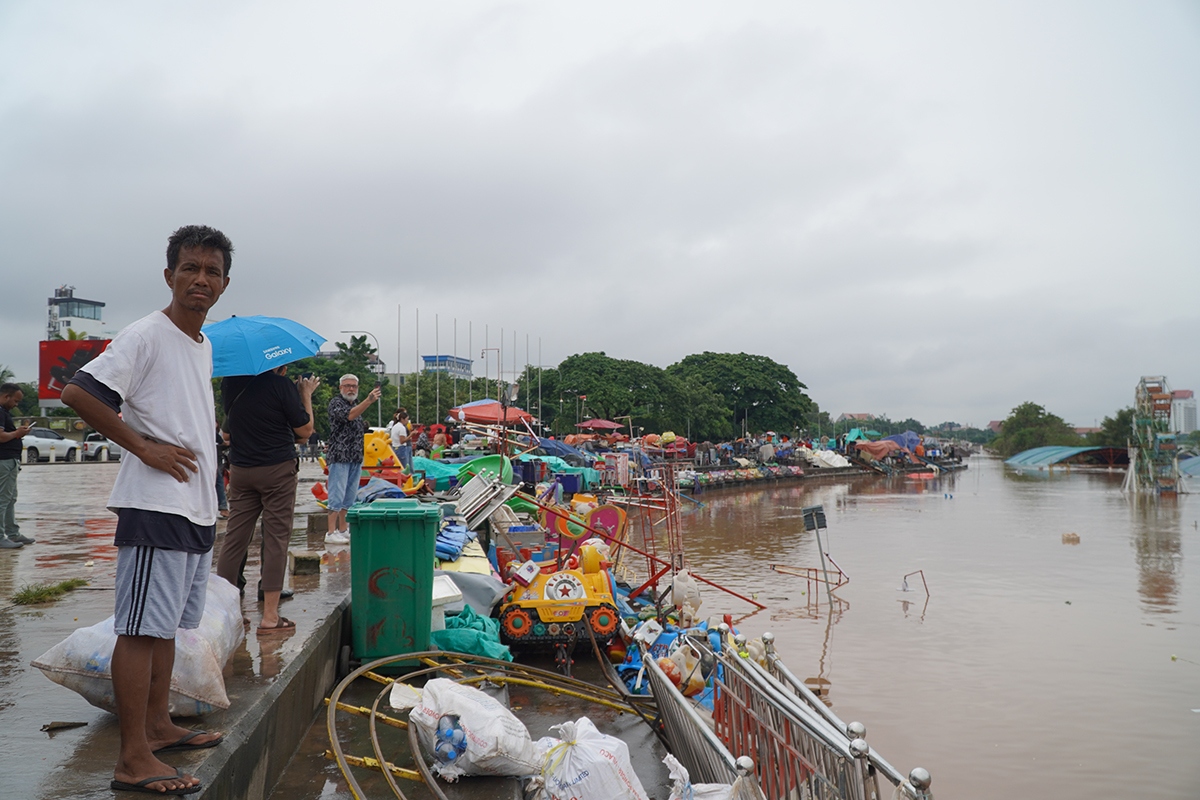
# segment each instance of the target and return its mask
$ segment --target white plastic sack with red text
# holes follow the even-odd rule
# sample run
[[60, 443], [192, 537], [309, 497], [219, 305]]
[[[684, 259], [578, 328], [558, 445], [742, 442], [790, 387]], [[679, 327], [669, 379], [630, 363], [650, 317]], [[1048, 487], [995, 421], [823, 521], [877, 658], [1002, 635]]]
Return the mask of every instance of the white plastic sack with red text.
[[549, 800], [647, 800], [647, 795], [630, 762], [628, 747], [624, 741], [600, 732], [586, 715], [575, 722], [567, 722], [550, 728], [561, 738], [545, 737], [538, 742], [539, 746], [549, 746], [543, 770], [543, 797]]

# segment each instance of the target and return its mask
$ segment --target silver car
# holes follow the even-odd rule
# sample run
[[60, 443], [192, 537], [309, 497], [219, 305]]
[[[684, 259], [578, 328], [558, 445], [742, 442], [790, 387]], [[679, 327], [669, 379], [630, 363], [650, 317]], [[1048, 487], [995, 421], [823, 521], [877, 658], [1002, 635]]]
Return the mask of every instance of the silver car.
[[85, 460], [119, 460], [123, 453], [122, 448], [109, 440], [101, 433], [91, 433], [86, 436], [82, 445], [82, 455]]

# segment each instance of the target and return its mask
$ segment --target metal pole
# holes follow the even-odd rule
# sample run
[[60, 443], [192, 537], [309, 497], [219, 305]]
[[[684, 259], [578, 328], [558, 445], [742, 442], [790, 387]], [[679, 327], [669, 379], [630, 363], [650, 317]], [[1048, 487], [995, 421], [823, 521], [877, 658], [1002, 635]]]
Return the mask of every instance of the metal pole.
[[[473, 321], [469, 321], [468, 346], [468, 354], [473, 353]], [[473, 401], [473, 382], [474, 378], [473, 367], [473, 360], [472, 363], [468, 386], [469, 398], [469, 402]]]
[[542, 417], [542, 358], [542, 341], [539, 335], [539, 346], [538, 351], [539, 355], [538, 394], [538, 415], [539, 423], [543, 424], [543, 434], [544, 432], [544, 423]]
[[458, 357], [457, 344], [457, 318], [454, 318], [453, 327], [453, 338], [454, 364], [455, 372], [453, 372], [454, 402], [454, 406], [458, 407], [457, 390], [457, 383], [458, 379], [457, 374], [457, 361]]
[[832, 590], [830, 586], [829, 578], [826, 566], [823, 546], [820, 535], [820, 528], [819, 526], [814, 529], [816, 536], [824, 580], [831, 611], [832, 612], [833, 605]]
[[419, 342], [419, 307], [415, 311], [415, 334], [416, 364], [416, 424], [420, 425], [420, 377], [422, 370]]
[[401, 307], [398, 303], [397, 310], [397, 348], [396, 371], [397, 401], [397, 407], [400, 407], [399, 394], [401, 367]]
[[434, 419], [435, 423], [440, 421], [441, 417], [440, 404], [440, 379], [442, 359], [440, 348], [440, 334], [439, 315], [435, 313], [435, 404]]

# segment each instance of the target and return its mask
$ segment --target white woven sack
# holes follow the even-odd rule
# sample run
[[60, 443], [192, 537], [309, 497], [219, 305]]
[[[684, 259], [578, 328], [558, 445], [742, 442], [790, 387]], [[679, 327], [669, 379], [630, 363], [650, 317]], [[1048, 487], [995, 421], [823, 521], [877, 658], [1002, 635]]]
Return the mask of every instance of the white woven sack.
[[548, 737], [538, 741], [540, 745], [550, 745], [543, 770], [544, 796], [550, 800], [647, 800], [647, 795], [631, 764], [627, 744], [615, 737], [601, 733], [586, 715], [575, 722], [567, 722], [550, 728], [559, 734], [560, 739], [556, 741]]
[[462, 775], [487, 775], [520, 777], [536, 774], [540, 771], [542, 760], [525, 725], [505, 706], [481, 690], [443, 678], [427, 681], [421, 692], [420, 702], [414, 707], [409, 717], [410, 723], [416, 726], [422, 743], [427, 752], [433, 752], [438, 721], [444, 714], [456, 715], [467, 739], [467, 750], [451, 764], [433, 763], [432, 770], [451, 783]]
[[[178, 717], [198, 716], [230, 706], [222, 672], [230, 656], [244, 638], [239, 592], [235, 586], [211, 573], [208, 580], [206, 603], [200, 626], [193, 630], [178, 629], [176, 637], [176, 653], [168, 704], [170, 715]], [[94, 706], [115, 713], [116, 707], [111, 678], [111, 660], [117, 637], [114, 631], [114, 617], [110, 616], [97, 624], [77, 630], [31, 663], [48, 678], [78, 693]]]

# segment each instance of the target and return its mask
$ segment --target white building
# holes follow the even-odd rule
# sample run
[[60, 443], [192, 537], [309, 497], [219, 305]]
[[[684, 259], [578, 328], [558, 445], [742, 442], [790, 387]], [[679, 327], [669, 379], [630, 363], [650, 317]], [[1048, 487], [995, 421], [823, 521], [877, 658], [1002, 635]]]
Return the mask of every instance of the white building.
[[472, 365], [472, 360], [450, 355], [423, 355], [424, 372], [441, 372], [449, 375], [454, 378], [469, 380], [473, 378]]
[[1170, 422], [1172, 431], [1182, 434], [1189, 434], [1197, 429], [1197, 408], [1193, 390], [1177, 390], [1172, 392], [1171, 415]]
[[74, 297], [74, 287], [64, 285], [54, 290], [54, 297], [48, 298], [48, 311], [47, 340], [68, 338], [68, 328], [93, 339], [106, 338], [102, 332], [102, 309], [106, 303]]

